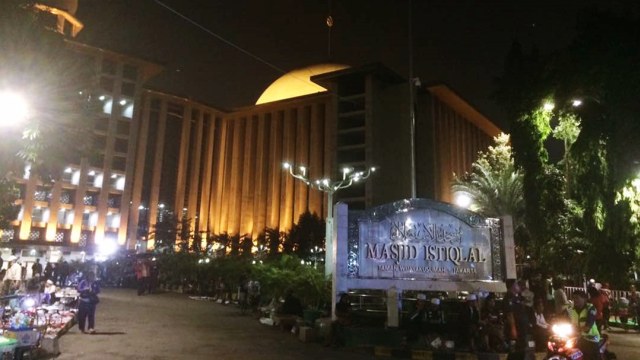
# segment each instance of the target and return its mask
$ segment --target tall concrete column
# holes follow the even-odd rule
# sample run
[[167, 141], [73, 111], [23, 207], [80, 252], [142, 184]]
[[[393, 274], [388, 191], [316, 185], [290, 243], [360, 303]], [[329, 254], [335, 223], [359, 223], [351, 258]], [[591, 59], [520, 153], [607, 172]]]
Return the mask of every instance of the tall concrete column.
[[[282, 200], [280, 204], [280, 217], [279, 228], [281, 232], [287, 230], [292, 226], [293, 220], [294, 186], [294, 178], [290, 176], [285, 176], [282, 180], [281, 196]], [[295, 159], [295, 133], [296, 129], [295, 124], [295, 116], [296, 114], [294, 109], [289, 109], [285, 111], [284, 125], [283, 129], [284, 133], [283, 138], [283, 161], [293, 162]], [[282, 169], [280, 173], [284, 173]]]
[[[310, 129], [310, 143], [309, 166], [312, 180], [324, 177], [324, 148], [325, 114], [325, 105], [321, 103], [313, 106], [311, 110]], [[322, 218], [324, 217], [323, 206], [324, 198], [324, 194], [317, 190], [309, 189], [309, 211], [316, 214]]]
[[216, 137], [218, 140], [215, 153], [215, 165], [213, 177], [213, 186], [211, 198], [212, 204], [212, 211], [211, 218], [213, 222], [213, 233], [218, 234], [224, 231], [222, 222], [223, 214], [223, 206], [225, 179], [225, 174], [228, 143], [228, 125], [229, 121], [226, 119], [220, 119], [220, 128]]
[[239, 235], [252, 234], [254, 225], [254, 200], [256, 181], [255, 177], [256, 167], [256, 157], [255, 153], [256, 145], [257, 118], [247, 115], [243, 143], [244, 147], [243, 154], [243, 165], [240, 176], [242, 186], [241, 190], [240, 203], [241, 207], [238, 214], [240, 223]]
[[[307, 167], [307, 174], [309, 174], [309, 138], [310, 116], [310, 107], [306, 106], [297, 109], [296, 130], [295, 141], [295, 165], [303, 165]], [[295, 184], [294, 212], [293, 221], [297, 222], [300, 215], [308, 210], [308, 195], [309, 189], [307, 185], [300, 181], [296, 181]]]
[[49, 218], [47, 224], [45, 238], [47, 242], [56, 240], [55, 239], [57, 231], [58, 219], [58, 213], [60, 209], [60, 199], [62, 191], [62, 181], [56, 181], [53, 186], [51, 192], [51, 199], [49, 205]]
[[282, 152], [283, 146], [283, 128], [284, 122], [283, 113], [278, 112], [272, 114], [270, 130], [269, 151], [268, 163], [270, 164], [268, 171], [267, 211], [268, 220], [267, 225], [271, 229], [279, 228], [280, 224], [280, 207], [282, 186], [281, 182], [284, 181], [282, 163], [284, 161]]
[[204, 119], [206, 123], [205, 129], [207, 129], [204, 139], [204, 165], [202, 177], [202, 186], [199, 214], [200, 231], [205, 231], [209, 234], [213, 230], [211, 224], [211, 216], [213, 204], [211, 197], [213, 184], [212, 183], [214, 159], [214, 149], [216, 125], [215, 114], [211, 112], [208, 119]]
[[184, 107], [182, 119], [181, 133], [179, 151], [177, 174], [175, 204], [165, 204], [172, 206], [174, 213], [178, 219], [182, 219], [185, 197], [189, 194], [185, 194], [186, 182], [189, 176], [187, 173], [189, 157], [189, 152], [190, 146], [192, 146], [190, 137], [191, 133], [192, 118], [193, 110], [191, 106], [187, 104]]
[[255, 158], [255, 188], [253, 210], [254, 224], [251, 236], [255, 239], [259, 233], [263, 231], [266, 225], [268, 171], [269, 137], [270, 121], [264, 114], [258, 119]]
[[[167, 102], [162, 100], [158, 121], [159, 121], [156, 140], [155, 155], [153, 161], [152, 180], [151, 185], [150, 198], [148, 206], [149, 226], [150, 232], [154, 228], [157, 221], [159, 196], [162, 168], [164, 148], [167, 116]], [[147, 244], [147, 249], [152, 249], [155, 245], [154, 241], [149, 240]]]
[[226, 231], [232, 234], [239, 234], [240, 230], [241, 198], [243, 162], [244, 158], [243, 154], [244, 150], [244, 139], [245, 119], [235, 119], [233, 122], [233, 137], [231, 147], [231, 162], [227, 170], [229, 174], [227, 185], [229, 190], [224, 192], [226, 196], [228, 193], [228, 217]]
[[[192, 148], [191, 155], [191, 173], [187, 174], [187, 178], [190, 183], [188, 198], [187, 214], [187, 218], [191, 220], [190, 227], [190, 231], [194, 232], [196, 228], [201, 228], [196, 224], [200, 224], [201, 219], [198, 213], [198, 194], [202, 179], [200, 172], [201, 157], [203, 152], [202, 144], [203, 140], [204, 115], [202, 110], [200, 110], [195, 120], [194, 131], [195, 139], [191, 139], [189, 146]], [[186, 189], [185, 185], [182, 189]], [[178, 188], [179, 193], [181, 188]]]
[[127, 225], [127, 236], [129, 243], [127, 247], [132, 250], [138, 237], [139, 215], [139, 207], [141, 204], [142, 189], [144, 178], [144, 171], [147, 148], [147, 144], [149, 140], [149, 133], [150, 111], [151, 96], [149, 95], [143, 98], [143, 108], [139, 128], [139, 136], [137, 130], [135, 135], [132, 133], [129, 138], [136, 136], [138, 140], [135, 145], [135, 172], [131, 172], [131, 177], [125, 180], [131, 185], [124, 188], [131, 188], [131, 197], [129, 209], [130, 211], [130, 220]]

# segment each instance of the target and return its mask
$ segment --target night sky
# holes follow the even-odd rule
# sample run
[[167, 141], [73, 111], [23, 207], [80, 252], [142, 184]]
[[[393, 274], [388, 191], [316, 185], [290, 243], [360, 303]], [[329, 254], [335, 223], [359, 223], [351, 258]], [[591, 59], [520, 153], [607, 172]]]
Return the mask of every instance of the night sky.
[[[161, 0], [166, 4], [219, 35], [285, 71], [312, 64], [331, 61], [355, 66], [380, 61], [406, 78], [409, 72], [408, 41], [409, 0]], [[633, 1], [599, 1], [583, 0], [549, 1], [509, 0], [497, 1], [447, 0], [433, 1], [413, 0], [414, 75], [425, 83], [437, 81], [447, 83], [499, 125], [504, 125], [505, 118], [490, 98], [494, 85], [494, 79], [501, 74], [503, 60], [512, 42], [517, 39], [528, 49], [535, 43], [544, 54], [568, 45], [574, 33], [576, 17], [582, 12], [595, 6], [619, 11], [636, 6]], [[79, 41], [151, 60], [166, 66], [165, 72], [149, 83], [148, 87], [192, 98], [214, 106], [226, 108], [253, 104], [262, 91], [282, 73], [244, 54], [177, 16], [153, 0], [80, 0], [77, 16], [86, 26], [78, 37]], [[335, 23], [332, 32], [332, 58], [327, 53], [327, 27], [325, 21], [330, 9]]]

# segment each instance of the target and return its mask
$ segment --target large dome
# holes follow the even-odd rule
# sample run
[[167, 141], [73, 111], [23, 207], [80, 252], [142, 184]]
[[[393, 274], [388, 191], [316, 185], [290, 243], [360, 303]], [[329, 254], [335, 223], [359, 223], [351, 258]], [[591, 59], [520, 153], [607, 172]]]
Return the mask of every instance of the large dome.
[[347, 68], [350, 66], [339, 64], [316, 64], [288, 72], [273, 82], [262, 94], [257, 101], [256, 105], [306, 95], [327, 91], [328, 90], [312, 82], [310, 79], [313, 76]]
[[78, 5], [78, 0], [41, 0], [40, 3], [59, 9], [66, 11], [72, 15], [75, 15], [77, 11]]

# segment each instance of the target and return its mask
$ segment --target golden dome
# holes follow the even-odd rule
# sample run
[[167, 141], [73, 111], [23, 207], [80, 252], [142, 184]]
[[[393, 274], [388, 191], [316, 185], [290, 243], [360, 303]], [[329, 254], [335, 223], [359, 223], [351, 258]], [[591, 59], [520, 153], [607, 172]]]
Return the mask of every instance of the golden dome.
[[339, 64], [316, 64], [288, 72], [273, 82], [262, 94], [256, 102], [256, 105], [286, 99], [312, 94], [326, 91], [326, 89], [312, 82], [310, 78], [316, 75], [327, 73], [344, 69], [350, 66]]

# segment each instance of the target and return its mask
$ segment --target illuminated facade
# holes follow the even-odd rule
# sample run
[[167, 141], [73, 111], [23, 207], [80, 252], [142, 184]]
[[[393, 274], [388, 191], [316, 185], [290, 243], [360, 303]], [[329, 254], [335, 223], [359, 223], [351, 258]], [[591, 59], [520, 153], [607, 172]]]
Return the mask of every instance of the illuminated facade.
[[[145, 81], [161, 72], [161, 67], [140, 59], [69, 41], [69, 46], [95, 65], [96, 83], [101, 90], [102, 113], [94, 121], [98, 156], [68, 165], [62, 180], [48, 186], [28, 174], [19, 180], [22, 194], [20, 215], [11, 228], [3, 230], [2, 241], [19, 246], [46, 245], [64, 245], [89, 249], [107, 242], [115, 242], [128, 248], [152, 248], [154, 244], [149, 238], [155, 224], [168, 212], [190, 220], [191, 231], [202, 236], [225, 233], [255, 237], [266, 228], [289, 229], [302, 213], [308, 211], [325, 216], [327, 205], [323, 194], [290, 177], [281, 167], [284, 161], [306, 166], [311, 178], [337, 177], [343, 167], [364, 168], [375, 166], [381, 169], [366, 182], [337, 193], [336, 197], [357, 210], [411, 196], [409, 91], [414, 91], [416, 118], [416, 172], [417, 196], [451, 202], [450, 184], [453, 174], [468, 171], [479, 150], [485, 150], [499, 129], [448, 87], [441, 85], [410, 88], [406, 80], [381, 64], [353, 67], [336, 64], [320, 64], [286, 73], [266, 89], [256, 104], [232, 110], [223, 110], [188, 99], [144, 88]], [[72, 22], [73, 27], [56, 25], [73, 36], [82, 25]], [[63, 23], [71, 13], [53, 14]]]
[[[312, 179], [338, 175], [343, 167], [364, 168], [375, 166], [381, 169], [366, 182], [337, 193], [338, 200], [349, 203], [352, 208], [362, 208], [410, 197], [410, 131], [408, 117], [408, 83], [386, 67], [378, 64], [354, 68], [332, 64], [319, 64], [285, 74], [268, 87], [255, 105], [225, 111], [186, 99], [149, 90], [143, 92], [140, 137], [134, 177], [132, 207], [141, 210], [131, 218], [129, 239], [137, 238], [146, 240], [160, 213], [169, 210], [190, 220], [191, 231], [202, 236], [224, 233], [255, 237], [267, 227], [288, 230], [305, 210], [324, 216], [327, 204], [323, 194], [290, 177], [282, 168], [283, 161], [305, 166]], [[417, 196], [451, 202], [450, 184], [454, 172], [460, 174], [468, 171], [479, 150], [485, 149], [500, 130], [444, 84], [415, 89], [416, 109]]]

